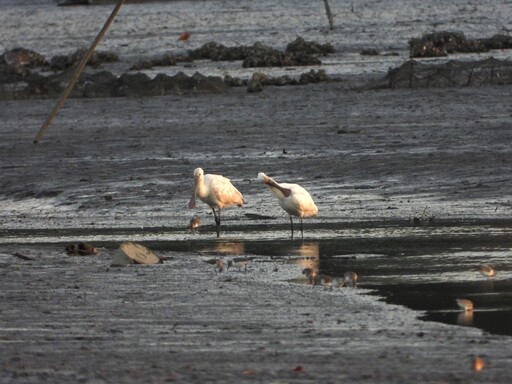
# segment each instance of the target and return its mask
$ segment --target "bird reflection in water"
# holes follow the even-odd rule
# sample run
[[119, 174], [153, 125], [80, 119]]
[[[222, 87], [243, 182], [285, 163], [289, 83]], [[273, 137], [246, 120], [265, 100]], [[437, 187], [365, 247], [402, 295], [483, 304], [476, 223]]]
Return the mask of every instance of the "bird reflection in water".
[[462, 326], [473, 326], [473, 311], [466, 311], [459, 313], [457, 316], [457, 324], [458, 324]]

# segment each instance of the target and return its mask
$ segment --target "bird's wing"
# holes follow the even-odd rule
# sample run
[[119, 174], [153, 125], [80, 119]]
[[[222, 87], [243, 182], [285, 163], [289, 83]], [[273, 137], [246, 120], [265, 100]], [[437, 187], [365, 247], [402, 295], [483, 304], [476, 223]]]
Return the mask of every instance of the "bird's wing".
[[231, 205], [243, 205], [244, 202], [242, 194], [231, 184], [230, 180], [222, 176], [213, 179], [211, 183], [211, 189], [217, 201], [218, 206], [221, 207]]
[[295, 206], [298, 212], [301, 212], [303, 216], [307, 217], [308, 216], [315, 216], [318, 211], [317, 207], [309, 193], [302, 187], [296, 184], [291, 184], [287, 186], [292, 190], [291, 200], [292, 199]]

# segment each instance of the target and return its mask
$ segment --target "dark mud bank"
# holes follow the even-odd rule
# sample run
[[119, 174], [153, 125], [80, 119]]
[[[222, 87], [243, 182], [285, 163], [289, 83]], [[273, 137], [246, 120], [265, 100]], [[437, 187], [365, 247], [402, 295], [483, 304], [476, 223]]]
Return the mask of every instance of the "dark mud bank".
[[[136, 97], [193, 94], [216, 94], [229, 92], [231, 87], [247, 87], [247, 92], [260, 92], [266, 86], [303, 85], [313, 83], [343, 81], [340, 76], [328, 76], [324, 69], [315, 69], [293, 76], [270, 76], [256, 69], [250, 79], [242, 79], [228, 74], [223, 77], [202, 75], [198, 72], [191, 77], [181, 72], [171, 76], [161, 73], [152, 78], [139, 71], [150, 70], [159, 67], [172, 67], [178, 64], [191, 65], [196, 61], [204, 60], [229, 62], [240, 61], [243, 68], [283, 67], [318, 67], [322, 65], [320, 58], [336, 51], [330, 43], [323, 44], [298, 37], [281, 51], [258, 42], [250, 46], [228, 47], [216, 42], [210, 42], [185, 54], [168, 53], [157, 57], [143, 58], [132, 64], [129, 70], [119, 75], [101, 68], [106, 64], [119, 62], [120, 58], [115, 52], [103, 51], [95, 52], [88, 63], [88, 69], [81, 75], [71, 95], [75, 98], [114, 97]], [[495, 85], [512, 84], [512, 61], [490, 59], [483, 60], [454, 61], [427, 64], [410, 60], [396, 68], [390, 69], [387, 75], [376, 81], [367, 82], [362, 88], [424, 88]], [[69, 55], [59, 55], [48, 60], [37, 52], [22, 48], [5, 51], [0, 58], [0, 99], [55, 98], [59, 97], [72, 76], [73, 70], [86, 51], [81, 49]], [[512, 38], [505, 35], [497, 35], [487, 39], [469, 40], [459, 33], [441, 32], [425, 35], [421, 38], [410, 40], [411, 57], [442, 57], [459, 52], [487, 52], [492, 49], [509, 49], [512, 45]], [[363, 50], [360, 55], [378, 55], [378, 50]]]

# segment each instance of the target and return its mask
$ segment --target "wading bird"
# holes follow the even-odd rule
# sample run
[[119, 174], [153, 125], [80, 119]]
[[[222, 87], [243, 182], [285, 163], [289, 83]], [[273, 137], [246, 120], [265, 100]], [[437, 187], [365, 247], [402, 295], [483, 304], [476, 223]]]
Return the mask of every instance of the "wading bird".
[[232, 258], [234, 259], [228, 261], [228, 269], [232, 267], [236, 267], [241, 272], [242, 268], [246, 271], [249, 264], [251, 264], [254, 258], [252, 257], [240, 257], [238, 258]]
[[196, 196], [211, 208], [213, 212], [215, 220], [217, 237], [220, 237], [220, 226], [221, 220], [220, 213], [222, 208], [235, 205], [241, 207], [242, 207], [245, 202], [241, 193], [231, 184], [230, 180], [220, 175], [208, 174], [204, 174], [203, 169], [199, 168], [194, 169], [195, 185], [194, 190], [189, 205], [191, 209], [196, 208]]
[[473, 302], [467, 299], [456, 299], [456, 302], [460, 309], [464, 311], [473, 311], [474, 307]]
[[358, 276], [356, 272], [349, 271], [344, 273], [342, 286], [349, 287], [347, 286], [352, 285], [352, 287], [357, 288], [357, 284]]
[[304, 188], [297, 184], [292, 184], [284, 183], [280, 184], [260, 171], [258, 174], [258, 180], [262, 181], [271, 191], [273, 195], [277, 197], [278, 202], [282, 209], [286, 211], [289, 215], [291, 226], [291, 235], [293, 239], [293, 221], [292, 216], [296, 216], [300, 218], [301, 224], [301, 235], [303, 238], [303, 217], [309, 217], [316, 216], [318, 212], [318, 209], [310, 195]]
[[495, 270], [491, 265], [485, 264], [484, 265], [480, 265], [478, 268], [480, 272], [483, 276], [489, 277], [493, 277], [496, 275], [496, 271]]
[[315, 285], [315, 281], [317, 276], [317, 272], [311, 268], [306, 268], [302, 270], [302, 274], [304, 274], [308, 280], [308, 283], [314, 285]]
[[194, 217], [190, 219], [189, 224], [190, 231], [193, 232], [197, 230], [201, 224], [201, 218], [197, 216], [194, 216]]

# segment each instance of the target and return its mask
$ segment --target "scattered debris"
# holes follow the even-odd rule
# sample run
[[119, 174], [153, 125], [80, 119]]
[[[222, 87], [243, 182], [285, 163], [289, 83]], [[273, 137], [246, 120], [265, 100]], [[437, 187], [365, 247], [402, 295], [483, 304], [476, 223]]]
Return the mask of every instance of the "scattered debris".
[[242, 374], [247, 376], [248, 375], [253, 375], [257, 374], [257, 371], [249, 369], [245, 369], [247, 370], [242, 371]]
[[414, 215], [411, 219], [413, 226], [417, 226], [431, 224], [434, 222], [435, 218], [435, 214], [432, 213], [429, 206], [426, 206], [419, 215]]
[[128, 242], [123, 242], [120, 246], [114, 255], [112, 259], [111, 266], [124, 266], [134, 264], [158, 264], [162, 263], [162, 259], [155, 254], [150, 250], [144, 246], [136, 243]]
[[378, 56], [379, 54], [378, 50], [370, 48], [365, 48], [367, 49], [363, 49], [360, 51], [360, 55], [365, 56]]
[[77, 244], [71, 244], [65, 247], [65, 249], [68, 255], [78, 255], [82, 256], [95, 255], [98, 253], [96, 248], [89, 244], [84, 242], [81, 242]]
[[29, 256], [24, 255], [19, 252], [14, 252], [12, 255], [23, 260], [31, 261], [35, 260], [35, 259]]

